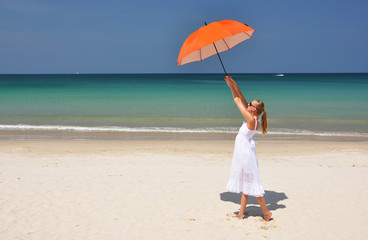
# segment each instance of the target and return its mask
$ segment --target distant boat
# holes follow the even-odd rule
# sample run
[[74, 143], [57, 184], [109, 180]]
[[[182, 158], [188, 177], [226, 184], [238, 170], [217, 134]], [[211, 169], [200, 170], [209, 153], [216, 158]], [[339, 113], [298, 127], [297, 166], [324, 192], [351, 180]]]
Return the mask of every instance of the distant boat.
[[278, 74], [275, 76], [279, 77], [283, 77], [285, 75], [281, 73], [282, 74]]

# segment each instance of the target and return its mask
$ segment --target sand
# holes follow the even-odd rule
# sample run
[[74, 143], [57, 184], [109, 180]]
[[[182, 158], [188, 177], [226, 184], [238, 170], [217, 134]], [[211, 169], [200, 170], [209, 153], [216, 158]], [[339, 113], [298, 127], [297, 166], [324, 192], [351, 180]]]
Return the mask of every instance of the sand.
[[115, 140], [44, 140], [0, 141], [0, 240], [19, 239], [99, 239], [283, 239], [365, 239], [368, 233], [366, 225], [368, 190], [367, 182], [368, 172], [368, 141], [272, 140], [258, 140], [257, 149], [262, 180], [266, 192], [265, 199], [274, 216], [270, 222], [265, 222], [255, 199], [250, 196], [244, 220], [235, 219], [231, 216], [240, 209], [240, 194], [228, 193], [225, 187], [229, 176], [234, 140], [175, 140], [139, 140], [133, 141]]

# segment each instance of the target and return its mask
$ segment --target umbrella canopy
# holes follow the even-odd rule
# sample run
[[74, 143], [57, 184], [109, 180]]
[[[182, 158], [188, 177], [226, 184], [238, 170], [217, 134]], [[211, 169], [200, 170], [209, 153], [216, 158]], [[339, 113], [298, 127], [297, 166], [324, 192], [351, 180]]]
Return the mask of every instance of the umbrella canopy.
[[220, 52], [222, 52], [230, 49], [236, 45], [252, 37], [252, 35], [255, 30], [251, 28], [247, 25], [233, 20], [223, 20], [218, 22], [214, 22], [200, 28], [189, 36], [185, 41], [180, 51], [177, 62], [179, 66], [188, 63], [196, 61], [200, 61]]

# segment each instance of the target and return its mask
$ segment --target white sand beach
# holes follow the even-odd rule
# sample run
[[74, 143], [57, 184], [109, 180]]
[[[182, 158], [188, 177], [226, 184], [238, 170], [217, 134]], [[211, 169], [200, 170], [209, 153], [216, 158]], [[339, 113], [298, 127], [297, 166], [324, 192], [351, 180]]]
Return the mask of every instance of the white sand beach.
[[279, 140], [258, 140], [257, 149], [262, 180], [266, 192], [265, 199], [273, 214], [271, 222], [264, 222], [262, 212], [255, 199], [250, 197], [244, 220], [239, 220], [231, 217], [240, 208], [240, 194], [228, 193], [225, 187], [229, 176], [234, 140], [187, 140], [140, 140], [135, 141], [111, 140], [34, 140], [0, 141], [0, 240], [30, 239], [94, 239], [98, 240], [131, 239], [301, 239], [365, 239], [368, 233], [366, 226], [368, 191], [367, 183], [368, 171], [368, 147], [366, 141], [353, 141]]

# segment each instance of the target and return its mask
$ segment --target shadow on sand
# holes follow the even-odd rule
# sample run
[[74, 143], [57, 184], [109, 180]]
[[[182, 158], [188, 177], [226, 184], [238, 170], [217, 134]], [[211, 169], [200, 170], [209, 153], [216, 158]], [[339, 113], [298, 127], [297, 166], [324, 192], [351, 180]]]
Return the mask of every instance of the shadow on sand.
[[[279, 202], [288, 198], [285, 193], [283, 193], [272, 191], [267, 191], [266, 189], [265, 194], [265, 201], [267, 205], [267, 207], [270, 211], [274, 211], [281, 208], [286, 208], [285, 204], [280, 204]], [[250, 216], [258, 216], [262, 215], [262, 212], [260, 207], [255, 197], [250, 196], [248, 199], [247, 206], [245, 210], [245, 218], [246, 218]], [[220, 194], [220, 198], [222, 201], [231, 202], [236, 203], [234, 204], [239, 204], [239, 208], [240, 208], [241, 198], [241, 194], [239, 193], [224, 192]], [[239, 214], [239, 211], [233, 213]]]

